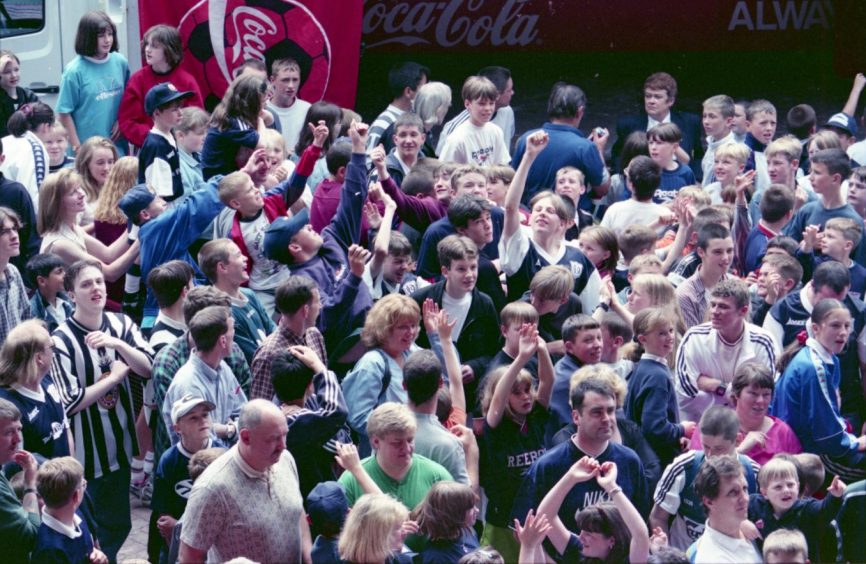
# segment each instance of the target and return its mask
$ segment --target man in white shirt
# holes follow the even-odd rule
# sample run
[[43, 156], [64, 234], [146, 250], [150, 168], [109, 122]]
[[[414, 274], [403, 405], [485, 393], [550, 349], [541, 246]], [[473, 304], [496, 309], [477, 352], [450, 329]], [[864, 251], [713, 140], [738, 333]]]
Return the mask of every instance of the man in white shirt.
[[277, 118], [278, 128], [285, 140], [287, 150], [293, 151], [297, 143], [311, 104], [297, 97], [301, 86], [301, 70], [299, 64], [293, 59], [287, 58], [274, 61], [271, 66], [271, 74], [269, 79], [273, 86], [273, 96], [267, 105], [267, 109]]

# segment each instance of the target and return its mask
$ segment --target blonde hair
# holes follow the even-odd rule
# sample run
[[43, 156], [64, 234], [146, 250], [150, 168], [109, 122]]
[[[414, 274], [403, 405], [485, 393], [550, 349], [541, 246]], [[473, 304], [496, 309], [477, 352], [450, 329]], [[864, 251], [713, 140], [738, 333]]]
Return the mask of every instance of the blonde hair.
[[119, 201], [126, 192], [138, 183], [138, 158], [126, 156], [117, 160], [113, 166], [99, 195], [94, 212], [94, 219], [101, 222], [122, 225], [126, 225], [127, 219], [118, 206]]
[[734, 159], [736, 161], [741, 165], [745, 165], [748, 160], [750, 154], [750, 150], [746, 145], [738, 143], [729, 143], [719, 146], [715, 151], [715, 157], [720, 159], [725, 157]]
[[659, 275], [664, 267], [660, 259], [653, 253], [644, 253], [646, 254], [641, 254], [634, 257], [629, 264], [629, 272], [633, 277], [641, 274], [641, 270], [649, 268], [657, 268]]
[[796, 467], [792, 461], [776, 458], [772, 458], [760, 468], [757, 478], [758, 483], [761, 488], [767, 488], [772, 481], [787, 478], [792, 479], [799, 484], [799, 478]]
[[25, 384], [40, 381], [44, 374], [40, 374], [36, 365], [36, 354], [44, 349], [46, 342], [44, 335], [48, 335], [50, 341], [46, 325], [42, 320], [32, 319], [23, 322], [16, 326], [10, 331], [0, 349], [0, 385], [7, 386], [17, 383]]
[[39, 190], [38, 196], [37, 229], [40, 235], [58, 230], [63, 220], [63, 213], [62, 206], [64, 197], [68, 194], [78, 185], [83, 185], [83, 180], [80, 174], [73, 169], [67, 168], [47, 176]]
[[284, 136], [279, 131], [268, 128], [264, 132], [260, 133], [258, 146], [267, 150], [272, 150], [279, 149], [282, 153], [284, 160], [287, 155], [287, 149]]
[[389, 434], [396, 433], [414, 433], [417, 428], [416, 420], [413, 414], [405, 404], [394, 402], [385, 402], [374, 409], [370, 414], [367, 421], [366, 430], [368, 437], [377, 437], [381, 439]]
[[219, 199], [224, 205], [228, 206], [230, 201], [238, 197], [242, 190], [246, 188], [251, 177], [244, 171], [235, 171], [225, 176], [219, 181], [217, 190]]
[[763, 557], [766, 562], [770, 554], [779, 555], [785, 555], [791, 558], [798, 555], [804, 559], [808, 558], [808, 547], [806, 539], [804, 535], [801, 531], [792, 529], [782, 528], [774, 531], [768, 535], [763, 544]]
[[767, 159], [780, 155], [789, 161], [799, 161], [802, 155], [802, 144], [797, 138], [792, 135], [785, 135], [769, 143], [765, 149], [764, 153]]
[[584, 187], [585, 183], [585, 176], [583, 172], [579, 169], [573, 166], [565, 166], [558, 169], [555, 174], [555, 181], [558, 181], [560, 177], [562, 177], [568, 174], [574, 174], [577, 176], [579, 184]]
[[420, 323], [421, 312], [417, 303], [407, 296], [400, 294], [389, 294], [375, 303], [368, 313], [361, 334], [361, 341], [369, 348], [374, 348], [382, 346], [389, 336], [392, 329], [400, 322], [406, 320], [410, 321], [416, 325]]
[[836, 148], [841, 149], [841, 143], [837, 134], [830, 130], [821, 130], [812, 135], [812, 136], [809, 140], [807, 146], [812, 144], [814, 142], [817, 150], [820, 150]]
[[355, 503], [347, 517], [338, 542], [339, 557], [347, 562], [365, 563], [384, 562], [394, 551], [391, 542], [395, 529], [408, 519], [409, 513], [404, 505], [390, 496], [382, 493], [362, 495]]
[[501, 311], [500, 316], [500, 325], [506, 327], [514, 323], [524, 324], [525, 323], [538, 323], [538, 312], [531, 304], [521, 301], [509, 302]]
[[100, 192], [100, 188], [90, 171], [90, 164], [94, 157], [95, 153], [98, 149], [107, 149], [112, 153], [115, 163], [118, 159], [118, 153], [116, 147], [113, 142], [104, 137], [94, 136], [81, 143], [76, 155], [75, 164], [75, 169], [81, 177], [81, 182], [87, 197], [87, 202], [93, 202], [97, 200]]
[[666, 309], [669, 315], [673, 315], [676, 320], [675, 328], [677, 333], [684, 334], [686, 330], [684, 319], [677, 299], [675, 289], [666, 276], [661, 274], [649, 273], [634, 275], [631, 286], [633, 287], [640, 286], [650, 299], [650, 307], [658, 307]]
[[681, 188], [677, 193], [676, 199], [685, 198], [690, 198], [692, 205], [696, 211], [700, 211], [702, 209], [711, 205], [712, 201], [710, 196], [701, 186], [695, 185], [691, 185]]
[[609, 366], [605, 364], [594, 364], [585, 366], [574, 372], [569, 381], [569, 400], [574, 389], [583, 381], [589, 379], [599, 379], [609, 386], [614, 393], [616, 405], [619, 408], [623, 406], [627, 395], [627, 387], [625, 381]]
[[530, 291], [533, 296], [540, 300], [558, 300], [567, 299], [574, 290], [574, 279], [572, 274], [566, 267], [559, 265], [551, 265], [544, 267], [535, 274], [532, 279], [529, 286]]
[[[504, 365], [493, 369], [485, 378], [482, 392], [481, 405], [482, 412], [485, 416], [489, 410], [497, 385], [509, 369], [509, 365]], [[533, 398], [533, 403], [535, 400], [536, 391], [533, 386], [533, 379], [531, 374], [525, 369], [521, 369], [513, 382], [510, 393], [519, 390], [522, 386], [529, 385]], [[517, 416], [511, 408], [509, 401], [505, 401], [504, 411], [510, 420], [516, 420]]]
[[75, 492], [81, 485], [84, 478], [84, 469], [80, 462], [70, 455], [47, 460], [39, 469], [36, 478], [37, 491], [47, 507], [54, 509], [63, 507], [68, 503]]

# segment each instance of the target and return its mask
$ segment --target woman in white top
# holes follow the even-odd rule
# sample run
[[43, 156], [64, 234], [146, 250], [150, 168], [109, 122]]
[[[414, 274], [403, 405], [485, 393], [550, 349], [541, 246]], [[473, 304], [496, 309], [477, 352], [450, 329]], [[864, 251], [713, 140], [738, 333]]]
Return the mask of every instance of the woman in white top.
[[40, 137], [48, 134], [54, 121], [54, 112], [49, 106], [40, 102], [25, 104], [9, 118], [7, 128], [10, 134], [2, 138], [2, 148], [0, 152], [5, 157], [0, 163], [0, 170], [6, 178], [21, 183], [32, 197], [34, 208], [38, 205], [38, 190], [49, 171], [48, 154]]
[[84, 211], [86, 195], [82, 187], [82, 180], [78, 173], [71, 169], [64, 169], [47, 177], [39, 193], [40, 211], [37, 216], [37, 227], [43, 239], [40, 252], [51, 252], [61, 257], [67, 265], [71, 264], [79, 260], [97, 260], [101, 262], [104, 276], [107, 281], [114, 281], [123, 275], [138, 256], [140, 246], [137, 240], [131, 246], [126, 237], [119, 237], [115, 242], [108, 246], [86, 233], [77, 223], [78, 214]]

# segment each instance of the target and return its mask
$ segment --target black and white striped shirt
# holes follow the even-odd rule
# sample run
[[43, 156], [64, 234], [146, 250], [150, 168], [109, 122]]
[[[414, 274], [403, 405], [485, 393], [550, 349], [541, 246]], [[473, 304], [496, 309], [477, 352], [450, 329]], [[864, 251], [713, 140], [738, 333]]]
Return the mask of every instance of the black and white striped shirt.
[[[134, 431], [135, 419], [128, 379], [88, 407], [69, 417], [73, 428], [75, 447], [75, 456], [84, 467], [86, 479], [100, 478], [103, 474], [128, 466], [138, 447]], [[68, 414], [80, 404], [84, 396], [86, 388], [94, 384], [110, 371], [111, 363], [123, 360], [116, 350], [110, 348], [92, 349], [85, 344], [85, 336], [92, 331], [70, 317], [53, 332], [55, 353], [51, 376], [60, 393], [62, 403]], [[135, 323], [126, 315], [114, 313], [104, 313], [100, 330], [108, 335], [121, 339], [153, 360], [154, 354]]]

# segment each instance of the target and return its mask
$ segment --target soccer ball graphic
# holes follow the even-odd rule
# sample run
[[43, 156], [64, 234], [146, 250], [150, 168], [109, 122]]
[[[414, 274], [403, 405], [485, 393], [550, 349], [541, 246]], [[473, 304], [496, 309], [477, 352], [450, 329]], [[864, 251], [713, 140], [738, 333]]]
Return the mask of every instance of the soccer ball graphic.
[[218, 103], [241, 64], [248, 59], [260, 59], [270, 69], [271, 62], [284, 58], [291, 58], [298, 62], [301, 70], [301, 88], [298, 96], [311, 102], [323, 99], [330, 77], [331, 49], [325, 30], [308, 8], [297, 0], [201, 0], [182, 17], [178, 27], [184, 46], [183, 67], [197, 79], [202, 90], [206, 106], [211, 108]]

